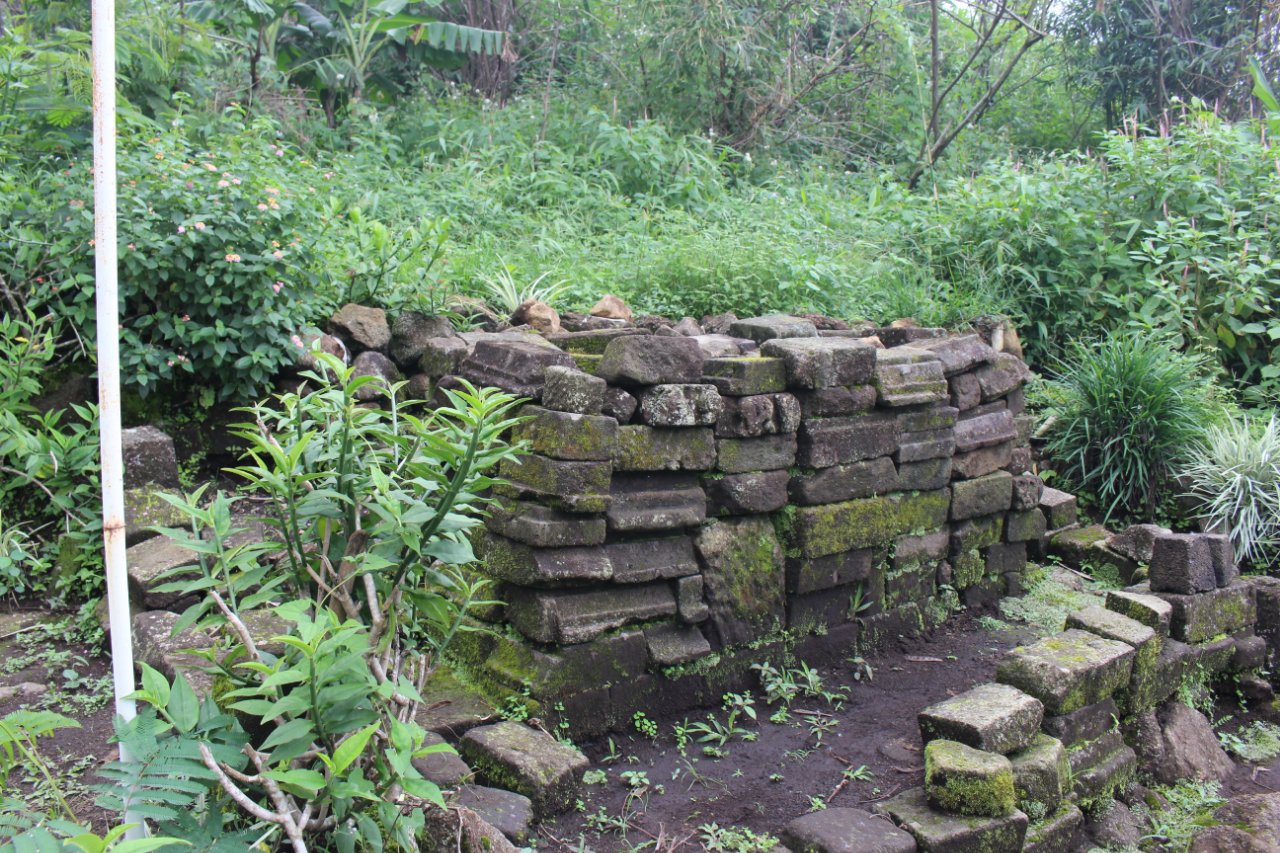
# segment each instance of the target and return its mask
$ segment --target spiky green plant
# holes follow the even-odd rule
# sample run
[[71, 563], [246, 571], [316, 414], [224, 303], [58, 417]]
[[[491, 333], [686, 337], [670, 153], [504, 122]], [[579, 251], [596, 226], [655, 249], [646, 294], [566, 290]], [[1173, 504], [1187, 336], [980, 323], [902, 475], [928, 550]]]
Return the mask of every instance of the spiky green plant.
[[1277, 547], [1280, 543], [1280, 420], [1273, 414], [1263, 427], [1246, 417], [1231, 419], [1219, 426], [1211, 426], [1183, 471], [1190, 482], [1191, 494], [1204, 500], [1204, 513], [1213, 528], [1224, 530], [1229, 534], [1238, 556], [1255, 564], [1266, 564], [1275, 560]]
[[1145, 510], [1149, 516], [1155, 508], [1158, 490], [1178, 462], [1188, 457], [1214, 417], [1211, 384], [1205, 377], [1205, 360], [1198, 355], [1181, 352], [1164, 339], [1146, 332], [1124, 331], [1096, 341], [1074, 341], [1057, 372], [1055, 421], [1047, 450], [1056, 461], [1060, 474], [1096, 493], [1108, 519], [1119, 509], [1132, 513]]

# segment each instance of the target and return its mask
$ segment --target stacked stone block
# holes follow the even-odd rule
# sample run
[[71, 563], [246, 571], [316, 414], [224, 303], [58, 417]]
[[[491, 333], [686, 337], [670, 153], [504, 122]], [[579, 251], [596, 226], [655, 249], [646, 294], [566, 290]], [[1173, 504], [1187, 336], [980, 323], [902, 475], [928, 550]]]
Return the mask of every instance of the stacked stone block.
[[810, 320], [782, 315], [735, 321], [724, 335], [687, 337], [653, 334], [643, 328], [615, 328], [548, 335], [489, 335], [424, 350], [420, 363], [454, 370], [435, 381], [446, 389], [459, 378], [499, 387], [530, 399], [513, 436], [529, 453], [501, 467], [493, 506], [475, 544], [505, 606], [482, 614], [503, 630], [467, 640], [466, 657], [496, 688], [524, 690], [538, 703], [563, 706], [583, 735], [623, 723], [661, 694], [664, 707], [699, 705], [748, 684], [747, 666], [778, 652], [783, 629], [795, 636], [818, 634], [842, 647], [875, 645], [881, 637], [919, 632], [940, 623], [959, 603], [981, 604], [1020, 587], [1029, 542], [1043, 534], [1042, 485], [1013, 451], [1026, 447], [1030, 432], [1018, 426], [1026, 367], [972, 335], [948, 336], [941, 330], [871, 330], [821, 335]]

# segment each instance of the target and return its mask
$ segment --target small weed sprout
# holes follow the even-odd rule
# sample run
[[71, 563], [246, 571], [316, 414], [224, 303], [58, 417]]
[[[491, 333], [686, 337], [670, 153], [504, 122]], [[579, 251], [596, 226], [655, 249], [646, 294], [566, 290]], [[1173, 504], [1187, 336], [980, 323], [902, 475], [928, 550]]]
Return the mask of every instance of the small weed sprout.
[[846, 660], [854, 665], [853, 679], [860, 682], [865, 677], [868, 682], [873, 680], [873, 670], [869, 663], [860, 655]]
[[810, 813], [827, 809], [829, 804], [819, 796], [809, 796], [809, 806], [807, 811]]
[[1245, 762], [1255, 764], [1264, 763], [1280, 755], [1280, 726], [1265, 721], [1255, 721], [1252, 726], [1235, 733], [1218, 732], [1218, 737], [1224, 749]]
[[847, 767], [842, 775], [846, 780], [855, 781], [870, 782], [874, 778], [874, 774], [867, 765], [862, 765], [856, 768], [852, 767]]
[[633, 719], [636, 729], [647, 738], [651, 740], [656, 741], [658, 737], [658, 724], [654, 721], [648, 718], [643, 712], [637, 711], [634, 715]]

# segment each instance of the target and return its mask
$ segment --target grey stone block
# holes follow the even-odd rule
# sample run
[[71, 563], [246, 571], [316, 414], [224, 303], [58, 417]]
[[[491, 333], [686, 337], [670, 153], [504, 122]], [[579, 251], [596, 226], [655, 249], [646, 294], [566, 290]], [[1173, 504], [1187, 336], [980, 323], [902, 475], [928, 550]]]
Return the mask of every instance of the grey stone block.
[[797, 443], [795, 435], [789, 433], [748, 439], [716, 439], [717, 470], [729, 474], [768, 470], [785, 469], [795, 463]]
[[870, 413], [862, 416], [805, 420], [799, 429], [796, 464], [808, 468], [827, 468], [842, 464], [891, 455], [898, 449], [899, 434], [896, 421], [892, 416], [881, 413]]
[[417, 364], [419, 372], [435, 380], [445, 376], [458, 374], [470, 350], [466, 341], [457, 337], [437, 337], [423, 341]]
[[764, 636], [785, 622], [784, 562], [783, 551], [777, 541], [771, 520], [765, 515], [716, 521], [703, 528], [695, 540], [695, 547], [703, 567], [704, 597], [710, 609], [709, 626], [710, 639], [719, 648], [751, 642]]
[[696, 623], [704, 621], [709, 617], [710, 611], [704, 599], [704, 581], [701, 575], [693, 575], [680, 578], [675, 583], [679, 619], [686, 623]]
[[1229, 586], [1240, 577], [1240, 571], [1235, 561], [1232, 543], [1228, 536], [1220, 534], [1200, 534], [1208, 544], [1215, 576], [1218, 587], [1225, 587]]
[[894, 542], [891, 566], [894, 571], [899, 571], [910, 566], [928, 563], [936, 563], [947, 558], [950, 552], [950, 529], [945, 526], [931, 532], [922, 534], [901, 536]]
[[802, 416], [807, 419], [858, 415], [871, 410], [875, 407], [876, 392], [873, 386], [868, 384], [849, 387], [840, 386], [810, 390], [795, 390], [793, 394], [799, 403]]
[[659, 668], [689, 663], [711, 654], [711, 646], [698, 628], [690, 624], [662, 623], [645, 629], [644, 634], [648, 649], [648, 662], [651, 671]]
[[972, 479], [985, 476], [1009, 467], [1012, 456], [1012, 443], [1006, 443], [963, 453], [956, 453], [953, 457], [952, 475], [954, 479]]
[[997, 399], [1022, 386], [1032, 374], [1020, 357], [1004, 352], [996, 354], [991, 363], [975, 368], [974, 374], [980, 385], [982, 402], [989, 402]]
[[645, 426], [633, 425], [619, 427], [612, 462], [614, 471], [707, 471], [716, 467], [716, 443], [711, 428], [657, 429]]
[[945, 376], [952, 377], [993, 361], [997, 353], [976, 334], [960, 335], [916, 342], [913, 346], [930, 351], [937, 355], [943, 366]]
[[951, 519], [957, 521], [984, 515], [1008, 511], [1012, 499], [1013, 479], [1007, 472], [997, 471], [980, 478], [954, 482], [952, 486]]
[[524, 406], [518, 414], [528, 419], [514, 428], [513, 433], [516, 440], [527, 442], [529, 452], [556, 459], [576, 461], [607, 461], [611, 459], [617, 432], [617, 421], [611, 417], [593, 416], [551, 410], [537, 406]]
[[529, 499], [566, 512], [598, 513], [607, 510], [612, 500], [609, 494], [611, 467], [608, 462], [578, 461], [566, 461], [533, 454], [527, 454], [514, 459], [504, 460], [499, 467], [500, 476], [508, 482], [494, 486], [494, 494], [515, 499]]
[[545, 733], [514, 722], [505, 721], [471, 729], [460, 741], [459, 752], [475, 771], [480, 780], [516, 788], [517, 793], [529, 798], [536, 816], [544, 818], [553, 816], [569, 809], [576, 800], [582, 777], [590, 763], [578, 750], [560, 743]]
[[724, 409], [723, 401], [713, 385], [689, 384], [678, 385], [666, 384], [650, 386], [639, 393], [639, 410], [641, 422], [656, 427], [678, 427], [711, 426], [716, 424]]
[[870, 380], [877, 361], [877, 350], [860, 340], [833, 338], [789, 338], [780, 340], [770, 340], [763, 343], [761, 353], [766, 357], [782, 359], [785, 367], [788, 387], [803, 389], [818, 389], [842, 386], [860, 385]]
[[123, 430], [121, 434], [124, 488], [128, 489], [139, 488], [152, 484], [161, 488], [180, 489], [180, 485], [173, 439], [158, 428], [149, 425]]
[[785, 827], [780, 837], [783, 846], [792, 853], [917, 853], [917, 843], [911, 835], [896, 828], [886, 821], [861, 810], [848, 808], [830, 808], [807, 814], [794, 820]]
[[1193, 534], [1162, 534], [1154, 538], [1149, 575], [1152, 591], [1189, 595], [1216, 589], [1217, 583], [1213, 561], [1208, 540], [1201, 536]]
[[1126, 644], [1101, 638], [1084, 631], [1068, 630], [1044, 639], [1032, 645], [1013, 649], [998, 663], [997, 676], [999, 681], [1016, 687], [1040, 700], [1044, 705], [1046, 714], [1060, 715], [1103, 700], [1118, 688], [1128, 683], [1135, 650]]
[[1074, 496], [1056, 489], [1045, 487], [1042, 492], [1039, 505], [1046, 516], [1050, 530], [1060, 530], [1071, 526], [1077, 523], [1077, 502]]
[[575, 367], [576, 363], [570, 355], [557, 349], [522, 340], [480, 340], [459, 368], [458, 375], [474, 384], [496, 387], [521, 397], [527, 397], [535, 401], [540, 401], [545, 383], [545, 369], [551, 366]]
[[1005, 539], [1009, 542], [1020, 542], [1037, 541], [1046, 534], [1046, 521], [1042, 512], [1038, 508], [1019, 512], [1010, 512], [1006, 519]]
[[898, 489], [904, 491], [929, 490], [945, 487], [951, 480], [952, 460], [949, 456], [915, 462], [899, 462], [898, 467]]
[[[199, 554], [167, 536], [159, 535], [128, 548], [126, 554], [129, 598], [142, 611], [181, 610], [199, 600], [197, 596], [184, 597], [178, 592], [157, 589], [175, 582], [200, 578]], [[162, 578], [165, 573], [181, 567], [190, 567], [189, 571]]]
[[1084, 823], [1084, 815], [1075, 804], [1062, 805], [1058, 810], [1042, 820], [1031, 824], [1028, 829], [1022, 853], [1071, 853], [1074, 840]]
[[955, 449], [960, 452], [967, 452], [1012, 441], [1018, 437], [1012, 416], [1006, 411], [997, 411], [981, 416], [961, 420], [954, 426]]
[[814, 558], [788, 557], [785, 563], [787, 592], [794, 594], [805, 594], [870, 580], [878, 570], [882, 574], [886, 553], [884, 549], [862, 548]]
[[571, 353], [602, 355], [612, 341], [620, 337], [635, 336], [646, 336], [651, 334], [650, 330], [636, 327], [593, 329], [574, 332], [563, 332], [546, 335], [545, 339], [559, 348]]
[[645, 385], [698, 383], [702, 377], [705, 358], [696, 342], [687, 337], [633, 336], [614, 338], [606, 348], [594, 374], [612, 384], [625, 386]]
[[1194, 595], [1181, 595], [1157, 592], [1152, 593], [1172, 605], [1170, 636], [1184, 643], [1201, 643], [1223, 634], [1233, 633], [1256, 623], [1257, 609], [1253, 586], [1240, 580], [1228, 587]]
[[704, 362], [702, 382], [714, 385], [723, 396], [745, 396], [778, 393], [786, 390], [786, 370], [782, 359], [751, 357], [709, 358]]
[[1063, 802], [1070, 776], [1070, 766], [1066, 750], [1061, 741], [1038, 732], [1031, 744], [1024, 749], [1008, 755], [1012, 766], [1017, 799], [1021, 803], [1037, 802], [1042, 804], [1049, 813], [1055, 812]]
[[1006, 754], [1026, 749], [1037, 736], [1044, 714], [1044, 707], [1040, 701], [1018, 689], [1002, 684], [984, 684], [931, 706], [917, 715], [924, 743], [937, 739], [953, 741], [984, 751]]
[[952, 428], [919, 432], [901, 434], [898, 448], [893, 457], [895, 462], [913, 462], [936, 458], [951, 457], [955, 451], [955, 440]]
[[453, 804], [472, 810], [483, 820], [501, 833], [513, 844], [522, 845], [527, 841], [534, 818], [532, 803], [528, 798], [516, 793], [495, 788], [473, 785], [466, 785], [459, 789], [451, 800]]
[[948, 397], [950, 405], [961, 411], [971, 410], [979, 405], [981, 401], [981, 388], [977, 377], [971, 371], [953, 376], [948, 379]]
[[935, 355], [926, 351], [907, 347], [886, 350], [876, 350], [875, 370], [871, 382], [876, 387], [879, 405], [891, 407], [926, 404], [949, 400], [948, 384], [943, 374], [942, 365]]
[[989, 851], [1021, 851], [1029, 820], [1022, 811], [1014, 811], [1011, 815], [993, 818], [979, 818], [947, 815], [936, 811], [929, 804], [924, 788], [914, 788], [876, 805], [875, 811], [889, 816], [916, 839], [918, 853], [985, 853]]
[[932, 740], [926, 744], [924, 752], [925, 766], [925, 790], [930, 805], [946, 813], [982, 817], [1000, 817], [1014, 812], [1016, 802], [1012, 767], [1009, 759], [1002, 755], [978, 750], [957, 742], [946, 740]]
[[832, 503], [886, 493], [894, 490], [898, 483], [898, 473], [893, 463], [887, 456], [875, 459], [839, 465], [815, 471], [802, 471], [791, 477], [788, 490], [793, 503], [804, 506]]
[[706, 519], [706, 497], [693, 474], [653, 473], [649, 474], [619, 474], [612, 479], [612, 503], [605, 516], [609, 531], [632, 532], [670, 530], [699, 525]]
[[1107, 591], [1106, 608], [1143, 624], [1150, 628], [1160, 637], [1168, 637], [1173, 608], [1169, 602], [1152, 595], [1115, 590]]
[[1042, 729], [1047, 735], [1060, 741], [1067, 748], [1098, 739], [1115, 728], [1120, 715], [1116, 702], [1109, 697], [1100, 702], [1082, 707], [1062, 715], [1046, 716], [1042, 723]]
[[535, 548], [485, 530], [480, 541], [480, 553], [485, 562], [485, 573], [495, 578], [526, 586], [555, 586], [584, 581], [600, 581], [612, 579], [614, 568], [602, 547]]
[[488, 506], [488, 516], [484, 522], [488, 530], [524, 544], [541, 548], [556, 548], [597, 545], [604, 543], [606, 526], [603, 518], [576, 513], [564, 513], [538, 504], [499, 497]]
[[638, 407], [638, 402], [634, 396], [620, 388], [608, 387], [604, 393], [601, 410], [601, 414], [615, 419], [619, 425], [624, 425], [629, 423]]
[[1010, 509], [1016, 511], [1024, 511], [1038, 508], [1044, 489], [1044, 484], [1036, 474], [1023, 474], [1014, 476], [1013, 493]]
[[715, 423], [715, 433], [718, 438], [750, 438], [783, 433], [795, 433], [800, 426], [801, 416], [799, 404], [791, 394], [768, 394], [743, 397], [723, 397], [723, 411]]
[[1068, 630], [1075, 628], [1090, 632], [1106, 639], [1122, 642], [1134, 648], [1133, 670], [1136, 675], [1145, 672], [1154, 665], [1163, 647], [1162, 637], [1149, 626], [1112, 610], [1096, 605], [1092, 605], [1067, 615], [1065, 626]]
[[589, 642], [607, 631], [632, 623], [674, 615], [678, 612], [670, 583], [659, 581], [648, 584], [622, 585], [606, 588], [582, 590], [539, 590], [510, 586], [505, 589], [508, 621], [526, 637], [542, 643], [571, 644]]
[[786, 505], [788, 498], [787, 491], [790, 475], [786, 469], [734, 474], [703, 474], [701, 482], [708, 501], [707, 512], [708, 517], [728, 515], [748, 515], [772, 512]]
[[690, 536], [685, 535], [664, 538], [610, 543], [604, 547], [604, 552], [613, 568], [613, 582], [618, 583], [642, 583], [662, 578], [676, 578], [697, 574], [699, 570]]
[[729, 327], [729, 335], [738, 338], [746, 338], [761, 344], [769, 340], [799, 338], [818, 338], [817, 329], [813, 322], [807, 319], [786, 315], [768, 315], [760, 317], [732, 321]]
[[999, 575], [1020, 574], [1026, 570], [1027, 560], [1026, 546], [1024, 542], [1012, 542], [992, 545], [982, 550], [987, 575]]
[[604, 380], [576, 369], [553, 365], [544, 370], [544, 381], [543, 404], [547, 409], [589, 415], [599, 415], [603, 409], [607, 384]]

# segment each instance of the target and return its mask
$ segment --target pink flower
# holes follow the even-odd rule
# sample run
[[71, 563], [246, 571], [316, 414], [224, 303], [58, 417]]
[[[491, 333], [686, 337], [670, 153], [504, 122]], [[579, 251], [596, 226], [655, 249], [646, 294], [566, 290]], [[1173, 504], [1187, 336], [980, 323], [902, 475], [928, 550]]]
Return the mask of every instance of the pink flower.
[[300, 348], [304, 348], [303, 342], [299, 335], [295, 334], [291, 338], [291, 342], [296, 346]]
[[132, 250], [136, 250], [136, 248], [134, 244], [130, 243], [129, 245], [128, 243], [128, 249]]
[[229, 262], [235, 263], [241, 261], [241, 256], [234, 253], [230, 253], [225, 256], [225, 260]]
[[279, 149], [275, 152], [277, 156], [282, 156], [285, 154], [284, 153], [283, 149]]
[[264, 203], [260, 203], [256, 205], [258, 209], [264, 211], [268, 209], [268, 205]]
[[211, 163], [204, 163], [206, 170], [212, 172], [217, 171], [216, 167]]
[[183, 315], [181, 320], [189, 322], [191, 320], [190, 319], [189, 315]]
[[204, 230], [206, 225], [202, 222], [197, 222], [194, 227], [198, 230]]
[[218, 182], [218, 186], [224, 188], [230, 185], [227, 180], [221, 180]]
[[279, 189], [275, 188], [268, 187], [265, 191], [270, 194], [275, 195], [279, 195]]
[[232, 181], [233, 184], [237, 185], [241, 184], [241, 180], [237, 178], [233, 178]]
[[277, 281], [273, 286], [273, 291], [278, 294], [283, 287], [283, 282]]
[[271, 254], [278, 259], [282, 259], [284, 254], [280, 251], [275, 251]]
[[335, 173], [331, 171], [323, 174], [323, 178], [329, 179], [333, 178], [335, 174]]
[[177, 230], [178, 235], [179, 234], [183, 234], [187, 232], [184, 226], [179, 226]]

